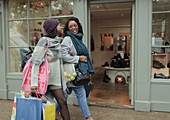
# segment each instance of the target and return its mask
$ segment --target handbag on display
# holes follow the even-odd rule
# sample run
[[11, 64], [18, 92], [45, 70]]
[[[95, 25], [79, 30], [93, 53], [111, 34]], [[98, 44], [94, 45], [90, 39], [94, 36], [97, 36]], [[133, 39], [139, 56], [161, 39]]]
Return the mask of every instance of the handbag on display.
[[[38, 88], [39, 94], [45, 94], [47, 90], [48, 82], [50, 71], [49, 65], [47, 59], [47, 54], [49, 42], [49, 41], [46, 37], [47, 41], [47, 48], [45, 56], [45, 62], [43, 62], [40, 66], [39, 73], [38, 84]], [[23, 80], [22, 87], [25, 91], [30, 92], [31, 92], [31, 78], [32, 62], [32, 57], [31, 57], [26, 64], [23, 71]]]

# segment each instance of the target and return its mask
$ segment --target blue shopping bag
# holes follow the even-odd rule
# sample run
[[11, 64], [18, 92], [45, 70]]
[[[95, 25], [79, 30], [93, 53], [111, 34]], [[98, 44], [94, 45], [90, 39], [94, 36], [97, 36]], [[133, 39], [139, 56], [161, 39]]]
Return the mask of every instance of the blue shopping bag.
[[42, 101], [41, 99], [25, 98], [16, 98], [16, 120], [41, 120], [42, 118]]

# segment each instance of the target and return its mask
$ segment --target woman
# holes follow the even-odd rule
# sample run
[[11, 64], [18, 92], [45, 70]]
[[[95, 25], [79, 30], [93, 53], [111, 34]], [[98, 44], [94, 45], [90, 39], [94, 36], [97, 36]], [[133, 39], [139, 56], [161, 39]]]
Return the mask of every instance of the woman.
[[[72, 63], [74, 63], [78, 65], [78, 67], [83, 74], [88, 73], [86, 72], [93, 73], [95, 72], [91, 61], [87, 47], [84, 44], [82, 40], [83, 34], [83, 30], [81, 25], [78, 19], [74, 17], [72, 17], [67, 21], [65, 26], [64, 29], [64, 38], [61, 44], [61, 50], [63, 62]], [[84, 86], [79, 86], [77, 87], [72, 87], [71, 90], [73, 89], [76, 94], [78, 101], [80, 107], [86, 120], [93, 120], [89, 111], [89, 110], [86, 99], [86, 95], [85, 91]], [[73, 51], [70, 51], [71, 50]]]
[[[60, 38], [59, 38], [63, 33], [63, 27], [61, 27], [60, 22], [57, 20], [53, 19], [49, 19], [44, 22], [43, 27], [47, 34], [46, 37], [48, 38], [49, 42], [47, 54], [47, 58], [49, 65], [50, 71], [50, 75], [49, 77], [47, 91], [45, 95], [46, 96], [50, 97], [51, 99], [55, 98], [60, 106], [60, 110], [63, 120], [70, 120], [70, 117], [67, 105], [66, 100], [63, 93], [62, 85], [61, 81], [63, 77], [63, 71], [61, 71], [61, 66], [62, 62], [61, 55], [61, 51]], [[39, 67], [44, 60], [45, 53], [47, 48], [47, 39], [44, 37], [42, 37], [39, 41], [34, 50], [32, 57], [32, 64], [33, 62], [31, 77], [31, 91], [35, 93], [38, 88], [38, 83]]]

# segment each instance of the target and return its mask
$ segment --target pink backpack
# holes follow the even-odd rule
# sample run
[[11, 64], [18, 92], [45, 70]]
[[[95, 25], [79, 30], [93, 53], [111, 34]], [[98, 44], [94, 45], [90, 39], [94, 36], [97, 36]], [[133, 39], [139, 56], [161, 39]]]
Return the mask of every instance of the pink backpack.
[[[46, 37], [47, 41], [47, 48], [45, 56], [45, 62], [43, 62], [40, 66], [39, 72], [38, 85], [38, 90], [39, 94], [45, 94], [47, 90], [49, 76], [50, 72], [49, 65], [47, 59], [47, 54], [49, 42], [49, 41]], [[31, 78], [32, 62], [32, 56], [27, 62], [24, 68], [23, 73], [23, 82], [22, 87], [25, 91], [30, 92], [31, 92]]]

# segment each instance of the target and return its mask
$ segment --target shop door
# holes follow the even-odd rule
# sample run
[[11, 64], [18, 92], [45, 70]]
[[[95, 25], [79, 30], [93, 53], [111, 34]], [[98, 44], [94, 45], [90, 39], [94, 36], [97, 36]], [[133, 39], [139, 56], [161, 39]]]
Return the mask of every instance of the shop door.
[[135, 75], [134, 70], [134, 57], [135, 59], [134, 54], [134, 48], [135, 50], [134, 45], [135, 45], [134, 38], [134, 25], [135, 11], [134, 13], [135, 9], [134, 11], [135, 6], [133, 3], [132, 7], [132, 11], [131, 22], [131, 39], [130, 46], [131, 50], [130, 48], [130, 55], [131, 53], [130, 57], [131, 61], [130, 60], [131, 68], [131, 77], [129, 81], [129, 98], [131, 101], [131, 105], [134, 105], [134, 73]]
[[[132, 2], [133, 3], [132, 6], [131, 11], [132, 9], [131, 19], [130, 30], [129, 34], [130, 32], [130, 54], [129, 52], [130, 56], [130, 78], [127, 80], [129, 80], [128, 85], [129, 92], [129, 96], [128, 96], [130, 100], [131, 105], [133, 108], [134, 102], [134, 14], [135, 16], [134, 11], [134, 4], [133, 2], [135, 1], [122, 1], [124, 0], [120, 1], [124, 3], [128, 2]], [[88, 21], [89, 33], [88, 31], [89, 36], [92, 34], [90, 33], [93, 33], [89, 30], [93, 30], [93, 29], [90, 29], [92, 25], [90, 21], [92, 16], [90, 16], [90, 14], [89, 15]], [[98, 3], [103, 4], [107, 3], [109, 2], [101, 1], [91, 1], [89, 5], [100, 4]], [[116, 4], [117, 2], [113, 0], [114, 1], [110, 1], [109, 4], [112, 3], [110, 4], [114, 3]], [[87, 13], [88, 13], [90, 13], [91, 10], [89, 9], [87, 9]], [[97, 34], [96, 32], [98, 31], [100, 26], [99, 25], [98, 29], [95, 29], [96, 30], [95, 33]], [[97, 42], [96, 47], [100, 46], [99, 45]], [[112, 26], [116, 29], [117, 26]], [[92, 24], [96, 24], [98, 23], [94, 23]], [[93, 103], [92, 99], [91, 102]], [[89, 41], [90, 39], [90, 37], [89, 37]], [[88, 8], [90, 8], [89, 6]]]

